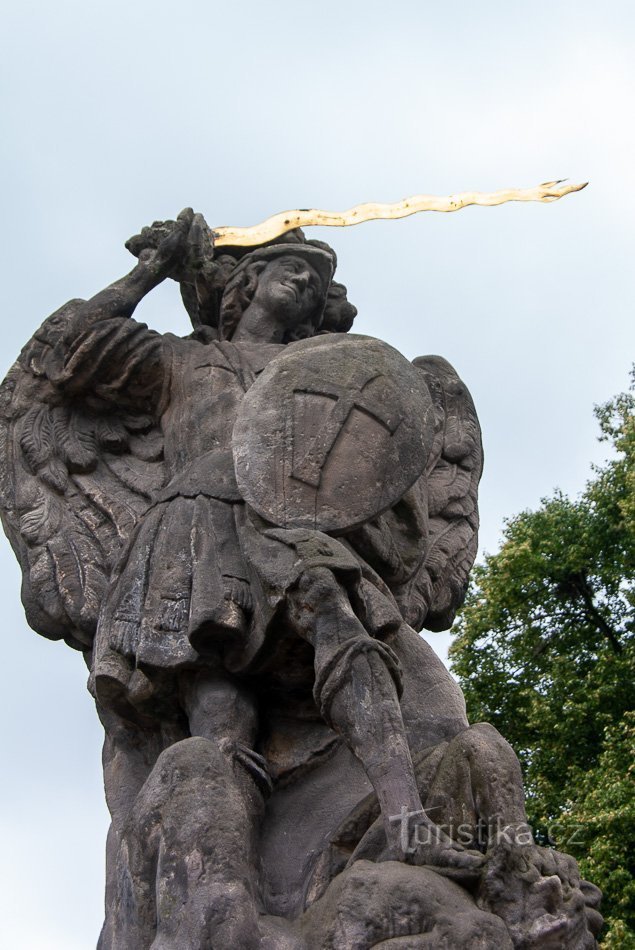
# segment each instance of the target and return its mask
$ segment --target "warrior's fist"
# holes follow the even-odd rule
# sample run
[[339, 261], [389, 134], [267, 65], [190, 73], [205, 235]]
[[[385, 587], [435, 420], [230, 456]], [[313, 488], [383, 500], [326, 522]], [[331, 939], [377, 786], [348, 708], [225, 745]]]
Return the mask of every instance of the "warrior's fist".
[[194, 214], [191, 208], [186, 208], [179, 215], [177, 220], [157, 221], [129, 239], [125, 246], [142, 263], [162, 277], [170, 277], [179, 282], [193, 282], [197, 276], [213, 258], [213, 243], [210, 230], [201, 214]]

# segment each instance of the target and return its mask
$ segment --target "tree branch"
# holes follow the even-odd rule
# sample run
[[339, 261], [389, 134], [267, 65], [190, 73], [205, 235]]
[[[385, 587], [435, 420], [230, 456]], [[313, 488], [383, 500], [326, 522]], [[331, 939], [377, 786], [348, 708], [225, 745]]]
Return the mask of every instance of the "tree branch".
[[604, 636], [608, 639], [616, 653], [622, 652], [622, 645], [615, 631], [608, 623], [594, 602], [593, 594], [587, 577], [582, 571], [575, 574], [571, 574], [567, 581], [571, 586], [573, 592], [578, 594], [584, 603], [585, 613], [587, 619], [597, 627]]

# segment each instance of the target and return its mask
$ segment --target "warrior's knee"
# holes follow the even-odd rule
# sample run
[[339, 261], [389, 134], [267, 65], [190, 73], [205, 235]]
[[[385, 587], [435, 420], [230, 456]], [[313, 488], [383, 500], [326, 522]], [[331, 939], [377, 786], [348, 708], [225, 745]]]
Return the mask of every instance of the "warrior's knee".
[[348, 635], [349, 628], [357, 628], [359, 622], [355, 616], [345, 591], [332, 571], [324, 566], [315, 566], [303, 570], [292, 589], [288, 591], [287, 602], [288, 617], [293, 627], [300, 636], [312, 643], [316, 650], [327, 641], [336, 640], [343, 634]]
[[335, 576], [331, 570], [324, 566], [313, 566], [303, 570], [298, 580], [297, 589], [300, 595], [313, 601], [318, 601], [330, 596], [331, 597], [340, 591], [340, 586]]

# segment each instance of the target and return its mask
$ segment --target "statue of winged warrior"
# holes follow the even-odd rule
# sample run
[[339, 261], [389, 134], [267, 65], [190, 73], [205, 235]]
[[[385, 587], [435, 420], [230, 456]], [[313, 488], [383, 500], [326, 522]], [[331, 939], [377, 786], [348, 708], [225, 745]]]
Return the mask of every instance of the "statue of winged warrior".
[[[571, 859], [550, 860], [534, 845], [526, 825], [518, 765], [509, 747], [490, 726], [467, 727], [461, 693], [417, 631], [448, 629], [464, 595], [477, 544], [477, 489], [482, 467], [481, 431], [469, 392], [449, 363], [434, 355], [409, 361], [380, 340], [349, 333], [356, 311], [333, 276], [337, 258], [330, 247], [295, 230], [259, 247], [216, 247], [203, 217], [187, 209], [175, 221], [157, 222], [127, 242], [138, 263], [130, 273], [89, 300], [72, 300], [47, 319], [24, 348], [1, 388], [2, 520], [23, 572], [22, 598], [29, 624], [39, 633], [82, 651], [105, 734], [104, 779], [113, 823], [108, 837], [106, 918], [101, 948], [369, 947], [402, 934], [436, 933], [429, 946], [547, 946], [522, 939], [550, 939], [555, 927], [571, 941], [548, 946], [591, 947], [597, 897], [581, 886]], [[141, 299], [168, 277], [178, 282], [194, 331], [186, 338], [157, 333], [132, 318]], [[500, 897], [500, 879], [512, 879], [525, 834], [535, 865], [575, 896], [557, 905]], [[502, 814], [513, 843], [460, 837], [448, 823], [455, 814], [475, 828]], [[349, 897], [362, 880], [367, 896], [362, 914]], [[399, 911], [397, 894], [409, 894], [410, 909]]]

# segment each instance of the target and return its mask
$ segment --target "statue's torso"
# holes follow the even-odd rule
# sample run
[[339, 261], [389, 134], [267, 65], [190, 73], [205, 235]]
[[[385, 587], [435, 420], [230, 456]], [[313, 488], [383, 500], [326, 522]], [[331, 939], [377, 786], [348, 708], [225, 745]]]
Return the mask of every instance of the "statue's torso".
[[231, 446], [232, 432], [238, 409], [246, 391], [266, 365], [286, 348], [281, 344], [255, 344], [226, 342], [205, 344], [191, 340], [183, 340], [173, 337], [169, 339], [170, 359], [168, 389], [161, 421], [165, 445], [165, 460], [169, 475], [173, 476], [184, 471], [187, 466], [211, 452], [219, 453], [215, 460], [221, 464], [221, 455], [226, 455], [231, 465]]

